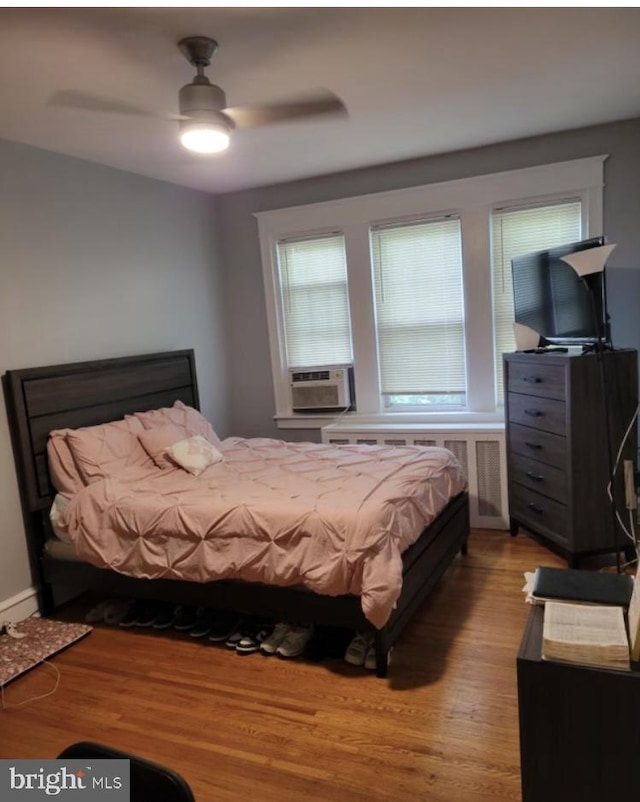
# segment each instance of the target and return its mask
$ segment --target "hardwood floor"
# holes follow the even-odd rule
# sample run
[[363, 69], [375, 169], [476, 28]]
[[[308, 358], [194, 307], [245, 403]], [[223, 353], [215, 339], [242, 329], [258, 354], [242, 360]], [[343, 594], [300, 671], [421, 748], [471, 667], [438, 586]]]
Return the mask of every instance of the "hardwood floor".
[[[53, 758], [66, 746], [78, 740], [97, 740], [171, 766], [185, 777], [199, 802], [250, 799], [299, 802], [303, 800], [364, 802], [407, 799], [434, 802], [496, 802], [520, 799], [519, 750], [515, 659], [528, 609], [522, 595], [523, 573], [541, 564], [564, 565], [559, 558], [523, 535], [513, 538], [504, 532], [477, 531], [472, 533], [468, 556], [458, 557], [432, 596], [407, 627], [394, 652], [387, 680], [336, 659], [320, 663], [271, 659], [258, 654], [242, 657], [227, 648], [176, 635], [98, 627], [86, 638], [53, 659], [62, 676], [57, 693], [21, 709], [0, 711], [0, 758]], [[45, 667], [38, 667], [7, 687], [4, 694], [8, 703], [47, 692], [54, 681]]]

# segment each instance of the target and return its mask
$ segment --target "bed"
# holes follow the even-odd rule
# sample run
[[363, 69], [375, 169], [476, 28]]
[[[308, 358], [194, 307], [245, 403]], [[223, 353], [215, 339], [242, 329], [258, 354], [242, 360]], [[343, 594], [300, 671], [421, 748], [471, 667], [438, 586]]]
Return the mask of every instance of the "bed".
[[[361, 597], [348, 582], [344, 593], [336, 592], [332, 584], [326, 593], [322, 583], [288, 581], [283, 585], [254, 580], [263, 574], [225, 572], [213, 581], [188, 573], [189, 580], [172, 571], [148, 569], [135, 577], [124, 564], [115, 570], [98, 560], [79, 559], [53, 537], [48, 516], [55, 496], [46, 452], [50, 432], [106, 424], [148, 410], [158, 410], [175, 407], [200, 409], [193, 350], [187, 350], [29, 369], [8, 371], [2, 378], [18, 476], [31, 566], [42, 615], [52, 614], [63, 595], [85, 588], [109, 594], [231, 609], [244, 614], [260, 613], [281, 620], [289, 620], [294, 609], [298, 619], [374, 633], [377, 675], [386, 677], [389, 651], [417, 607], [422, 603], [459, 552], [466, 553], [469, 525], [467, 492], [459, 487], [417, 539], [400, 552], [400, 596], [384, 614], [367, 609], [364, 590]], [[315, 460], [328, 458], [325, 447], [264, 440], [245, 441], [231, 437], [220, 445], [227, 464], [233, 466], [239, 452], [250, 450], [252, 460], [260, 449], [294, 462], [299, 476]], [[209, 481], [223, 469], [214, 465], [197, 478], [185, 477], [182, 481], [201, 488], [203, 478]], [[352, 481], [360, 482], [365, 471], [356, 470]], [[100, 483], [88, 488], [95, 497]], [[380, 584], [374, 570], [372, 588]], [[374, 483], [377, 492], [383, 481]]]

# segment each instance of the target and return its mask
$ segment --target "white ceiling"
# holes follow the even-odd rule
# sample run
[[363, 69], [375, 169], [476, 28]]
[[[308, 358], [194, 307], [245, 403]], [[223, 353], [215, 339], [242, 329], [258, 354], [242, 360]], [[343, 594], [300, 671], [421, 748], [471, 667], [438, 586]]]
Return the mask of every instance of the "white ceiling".
[[[281, 182], [632, 117], [640, 116], [640, 9], [636, 8], [118, 8], [0, 8], [0, 137], [214, 193]], [[192, 79], [194, 71], [177, 49], [176, 42], [187, 35], [207, 35], [221, 44], [206, 74], [226, 91], [229, 105], [271, 102], [324, 86], [339, 95], [348, 106], [349, 118], [315, 119], [235, 132], [229, 151], [205, 158], [185, 152], [178, 143], [176, 121], [63, 109], [49, 104], [53, 93], [61, 89], [88, 92], [169, 113], [176, 112], [178, 88]]]

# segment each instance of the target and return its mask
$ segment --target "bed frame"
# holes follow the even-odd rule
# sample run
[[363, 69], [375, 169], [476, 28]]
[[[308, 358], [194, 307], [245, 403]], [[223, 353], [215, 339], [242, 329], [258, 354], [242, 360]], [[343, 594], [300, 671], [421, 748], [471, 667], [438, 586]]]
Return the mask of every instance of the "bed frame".
[[403, 556], [404, 568], [402, 594], [390, 619], [382, 630], [374, 630], [364, 617], [358, 596], [325, 596], [297, 587], [279, 587], [228, 580], [200, 584], [173, 580], [149, 580], [133, 578], [78, 562], [53, 559], [45, 548], [51, 533], [48, 516], [55, 492], [50, 481], [46, 455], [47, 434], [54, 429], [93, 425], [122, 418], [125, 414], [172, 405], [176, 399], [199, 409], [199, 400], [193, 349], [29, 369], [7, 371], [2, 379], [19, 484], [31, 569], [42, 615], [51, 615], [62, 595], [89, 589], [110, 594], [138, 598], [148, 598], [233, 610], [245, 614], [257, 613], [286, 621], [294, 610], [296, 619], [375, 632], [377, 676], [386, 677], [389, 651], [415, 610], [429, 594], [458, 552], [466, 553], [469, 530], [469, 506], [466, 492], [455, 497]]

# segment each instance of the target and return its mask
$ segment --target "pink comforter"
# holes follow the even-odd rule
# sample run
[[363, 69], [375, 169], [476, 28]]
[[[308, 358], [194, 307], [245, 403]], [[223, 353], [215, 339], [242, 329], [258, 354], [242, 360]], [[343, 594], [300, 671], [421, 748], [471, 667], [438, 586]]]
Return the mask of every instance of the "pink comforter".
[[461, 467], [451, 452], [437, 448], [292, 443], [275, 440], [230, 438], [222, 442], [224, 460], [209, 467], [197, 478], [179, 468], [166, 470], [130, 466], [116, 477], [100, 480], [75, 494], [61, 518], [80, 559], [136, 577], [182, 579], [200, 582], [229, 578], [279, 585], [301, 585], [324, 595], [355, 594], [361, 596], [364, 615], [378, 628], [386, 623], [400, 594], [402, 579], [401, 553], [418, 538], [422, 530], [466, 484]]

